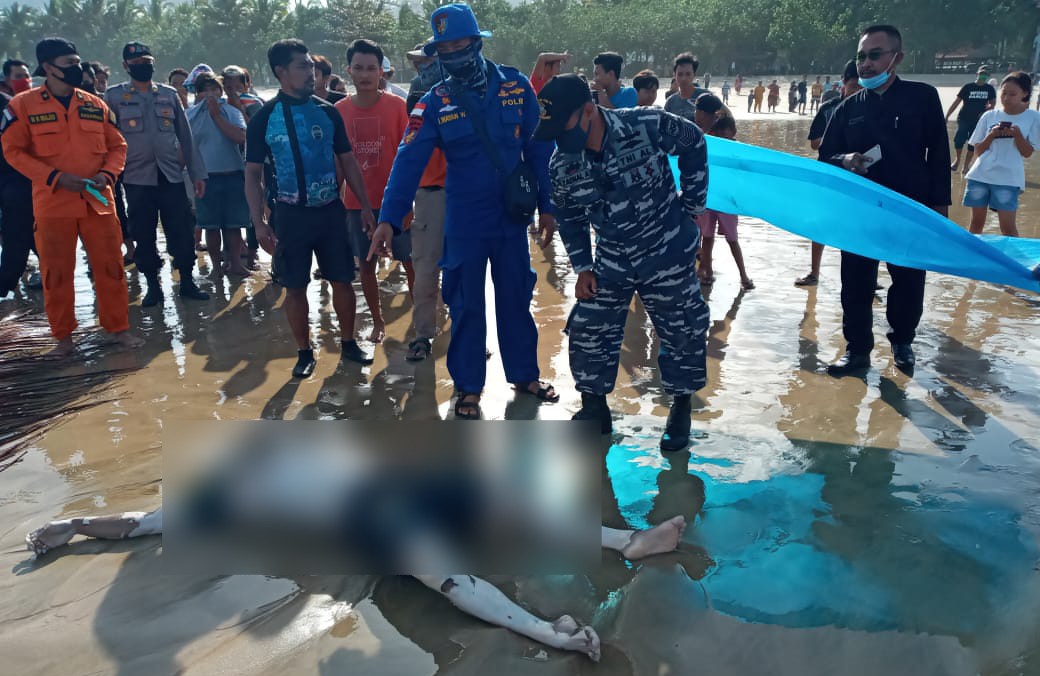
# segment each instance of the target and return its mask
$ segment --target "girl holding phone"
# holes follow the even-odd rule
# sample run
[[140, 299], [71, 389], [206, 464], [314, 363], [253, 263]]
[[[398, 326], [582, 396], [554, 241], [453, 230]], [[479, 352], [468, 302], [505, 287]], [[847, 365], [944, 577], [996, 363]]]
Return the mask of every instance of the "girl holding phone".
[[1018, 237], [1016, 223], [1019, 195], [1025, 188], [1024, 159], [1030, 157], [1040, 145], [1040, 112], [1028, 109], [1033, 82], [1027, 73], [1019, 71], [1008, 74], [1002, 81], [999, 95], [1001, 108], [988, 111], [982, 115], [969, 141], [974, 146], [976, 158], [966, 176], [967, 181], [963, 203], [972, 209], [970, 231], [975, 234], [982, 233], [988, 208], [997, 212], [1001, 234]]

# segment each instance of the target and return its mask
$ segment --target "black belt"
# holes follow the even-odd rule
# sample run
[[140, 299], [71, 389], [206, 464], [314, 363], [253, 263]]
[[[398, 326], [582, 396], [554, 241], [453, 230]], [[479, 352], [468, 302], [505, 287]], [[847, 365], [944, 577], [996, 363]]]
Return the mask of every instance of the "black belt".
[[433, 186], [424, 186], [419, 189], [424, 190], [425, 190], [434, 192], [444, 190], [443, 186], [439, 186], [435, 185]]

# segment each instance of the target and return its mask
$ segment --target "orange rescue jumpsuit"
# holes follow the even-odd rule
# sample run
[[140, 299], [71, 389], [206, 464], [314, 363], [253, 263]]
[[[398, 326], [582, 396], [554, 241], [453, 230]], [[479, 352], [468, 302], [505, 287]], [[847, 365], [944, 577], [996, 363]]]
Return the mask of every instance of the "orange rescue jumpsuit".
[[[74, 278], [77, 236], [82, 239], [92, 270], [101, 326], [110, 334], [129, 329], [128, 291], [122, 260], [122, 233], [116, 213], [112, 186], [124, 167], [127, 145], [117, 128], [114, 116], [101, 98], [75, 89], [67, 110], [44, 85], [20, 94], [11, 100], [0, 123], [0, 136], [5, 156], [10, 165], [33, 182], [33, 208], [36, 216], [35, 235], [44, 287], [44, 303], [52, 334], [58, 340], [68, 337], [76, 327]], [[107, 175], [111, 183], [101, 192], [109, 202], [105, 206], [87, 192], [75, 192], [57, 187], [62, 172], [89, 179], [100, 173]]]

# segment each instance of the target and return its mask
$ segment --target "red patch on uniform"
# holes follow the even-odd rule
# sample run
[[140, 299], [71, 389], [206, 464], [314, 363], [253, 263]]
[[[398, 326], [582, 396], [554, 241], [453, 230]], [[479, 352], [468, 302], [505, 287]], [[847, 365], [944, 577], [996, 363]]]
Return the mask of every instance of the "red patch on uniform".
[[409, 119], [402, 142], [402, 143], [407, 144], [411, 143], [414, 140], [422, 126], [423, 122], [423, 118], [421, 112], [417, 117], [415, 114], [415, 108]]

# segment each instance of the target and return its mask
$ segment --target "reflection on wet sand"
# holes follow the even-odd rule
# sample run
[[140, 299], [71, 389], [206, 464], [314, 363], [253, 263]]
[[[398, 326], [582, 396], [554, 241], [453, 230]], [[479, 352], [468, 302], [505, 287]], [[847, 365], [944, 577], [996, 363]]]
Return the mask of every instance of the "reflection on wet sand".
[[[262, 270], [243, 280], [209, 277], [213, 300], [186, 305], [177, 300], [169, 267], [161, 272], [167, 300], [160, 308], [131, 307], [131, 320], [148, 341], [139, 351], [118, 354], [88, 346], [70, 369], [75, 374], [120, 370], [120, 382], [102, 381], [100, 394], [70, 387], [61, 406], [91, 403], [32, 441], [21, 461], [2, 472], [0, 557], [10, 573], [0, 580], [0, 650], [14, 671], [37, 673], [276, 673], [280, 674], [687, 673], [693, 664], [712, 674], [825, 674], [1040, 674], [1040, 582], [1036, 574], [1040, 528], [1040, 334], [1035, 297], [961, 279], [930, 274], [915, 378], [896, 371], [883, 340], [865, 377], [833, 380], [821, 370], [841, 349], [837, 251], [826, 250], [818, 288], [793, 288], [809, 259], [809, 244], [760, 222], [741, 220], [741, 242], [757, 289], [743, 293], [731, 261], [720, 258], [710, 299], [708, 383], [694, 412], [696, 441], [688, 451], [663, 457], [656, 447], [666, 411], [656, 368], [658, 341], [637, 299], [625, 329], [619, 380], [610, 400], [621, 417], [603, 453], [603, 523], [638, 528], [681, 513], [690, 523], [678, 552], [632, 565], [608, 551], [596, 576], [493, 580], [509, 597], [545, 617], [568, 613], [594, 625], [604, 641], [603, 662], [597, 666], [472, 619], [412, 579], [363, 577], [178, 579], [164, 574], [157, 560], [158, 540], [74, 543], [67, 551], [29, 562], [20, 538], [45, 520], [91, 513], [149, 509], [160, 503], [161, 429], [201, 419], [333, 419], [425, 420], [448, 417], [452, 387], [444, 366], [447, 332], [434, 340], [432, 361], [406, 362], [411, 307], [399, 265], [380, 273], [388, 339], [374, 348], [374, 365], [341, 364], [328, 284], [312, 282], [309, 293], [319, 350], [315, 376], [302, 382], [289, 376], [296, 352], [281, 315], [283, 295]], [[559, 244], [531, 253], [538, 276], [533, 312], [540, 327], [540, 366], [564, 398], [555, 406], [516, 396], [506, 384], [497, 354], [489, 360], [485, 417], [565, 419], [576, 409], [562, 328], [571, 306], [574, 275]], [[778, 119], [741, 120], [741, 139], [804, 154], [808, 120]], [[1040, 237], [1040, 190], [1024, 194], [1020, 225], [1025, 236]], [[77, 277], [80, 322], [90, 326], [94, 310], [88, 279]], [[358, 335], [366, 335], [372, 323], [360, 292]], [[131, 299], [141, 296], [138, 274], [130, 272]], [[497, 328], [489, 323], [488, 346], [497, 353]], [[1040, 166], [1026, 167], [1032, 183], [1040, 180]], [[966, 210], [955, 207], [953, 219], [966, 224]]]

